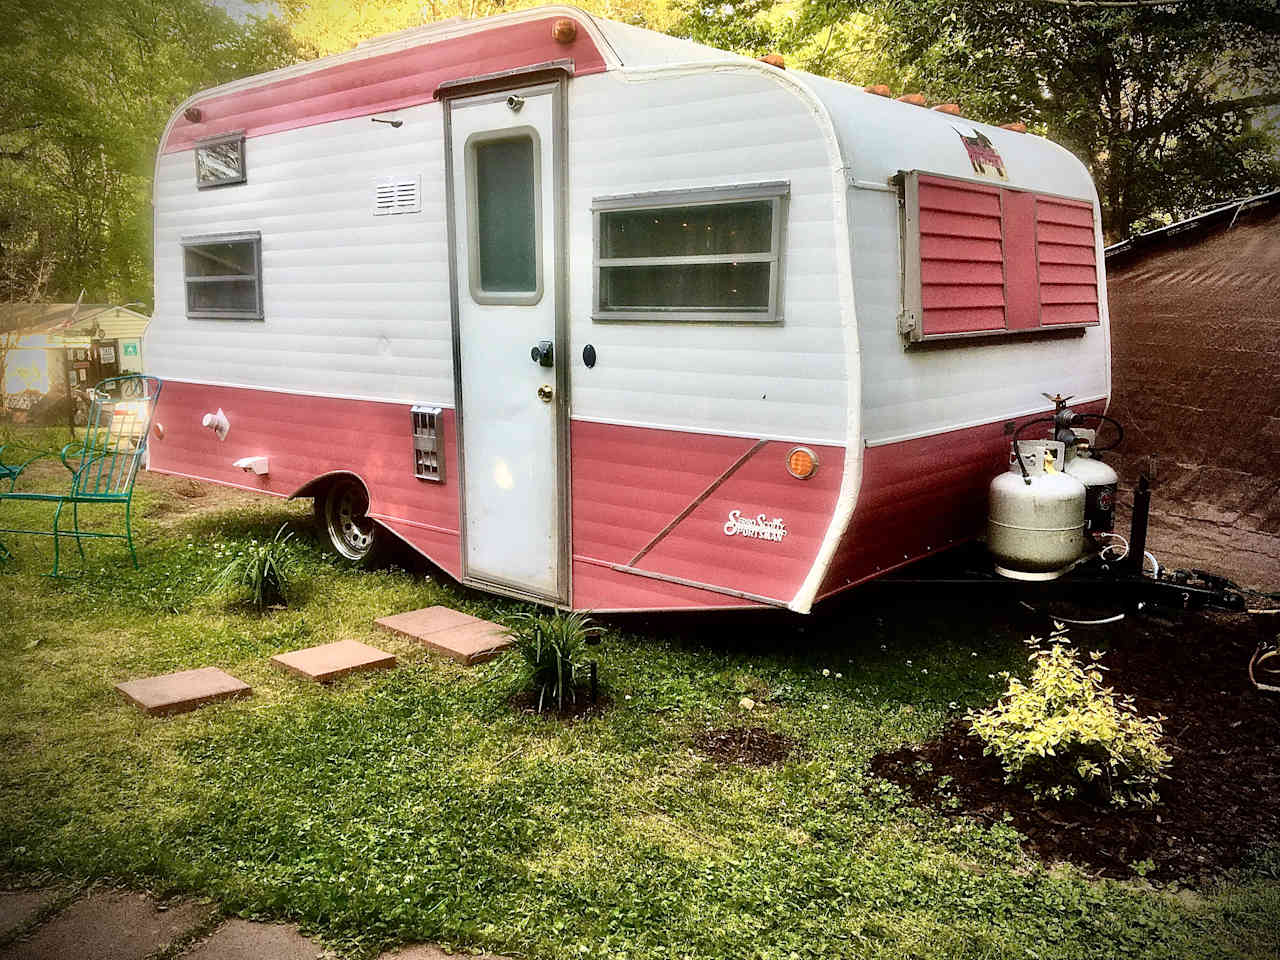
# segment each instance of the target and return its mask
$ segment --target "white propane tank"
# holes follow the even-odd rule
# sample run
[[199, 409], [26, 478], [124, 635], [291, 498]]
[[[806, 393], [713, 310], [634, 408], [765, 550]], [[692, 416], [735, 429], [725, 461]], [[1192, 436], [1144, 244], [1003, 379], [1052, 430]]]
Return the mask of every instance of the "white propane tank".
[[[1009, 470], [995, 478], [990, 485], [987, 541], [997, 572], [1006, 577], [1024, 580], [1050, 580], [1062, 575], [1085, 552], [1085, 483], [1060, 471], [1065, 457], [1065, 445], [1057, 440], [1018, 441], [1016, 455], [1011, 452]], [[1019, 456], [1026, 469], [1025, 476], [1019, 464]]]
[[1078, 440], [1074, 448], [1067, 451], [1067, 462], [1064, 472], [1082, 482], [1086, 489], [1085, 514], [1085, 530], [1089, 533], [1111, 532], [1114, 527], [1114, 512], [1118, 475], [1110, 466], [1093, 456], [1091, 447], [1096, 431], [1075, 429]]

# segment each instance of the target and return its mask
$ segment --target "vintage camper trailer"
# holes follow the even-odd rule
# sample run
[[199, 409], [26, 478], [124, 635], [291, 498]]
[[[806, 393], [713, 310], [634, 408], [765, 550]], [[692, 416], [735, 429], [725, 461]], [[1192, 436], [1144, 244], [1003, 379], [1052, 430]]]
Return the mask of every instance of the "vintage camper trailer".
[[1033, 136], [968, 120], [558, 6], [468, 22], [450, 22], [389, 36], [340, 55], [215, 88], [181, 105], [162, 138], [155, 183], [156, 308], [146, 343], [150, 371], [167, 381], [150, 450], [150, 468], [285, 497], [312, 497], [337, 550], [356, 560], [393, 533], [464, 583], [552, 604], [595, 611], [775, 605], [806, 613], [817, 600], [982, 531], [988, 482], [1005, 468], [1014, 425], [1053, 409], [1044, 392], [1072, 394], [1076, 410], [1103, 410], [1111, 383], [1097, 194], [1083, 165], [1064, 149]]

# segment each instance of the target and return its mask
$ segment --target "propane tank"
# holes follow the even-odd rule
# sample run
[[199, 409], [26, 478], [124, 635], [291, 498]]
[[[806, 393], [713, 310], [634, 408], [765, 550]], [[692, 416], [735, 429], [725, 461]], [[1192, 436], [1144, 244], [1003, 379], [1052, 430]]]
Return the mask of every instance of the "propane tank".
[[1010, 454], [1010, 469], [993, 480], [990, 487], [987, 542], [996, 564], [996, 571], [1006, 577], [1025, 580], [1051, 580], [1063, 575], [1085, 552], [1085, 483], [1061, 471], [1066, 451], [1062, 441], [1035, 440], [1018, 442]]
[[1082, 482], [1086, 489], [1085, 510], [1085, 531], [1090, 534], [1113, 531], [1114, 526], [1114, 510], [1118, 476], [1114, 470], [1095, 456], [1091, 450], [1097, 431], [1078, 428], [1074, 430], [1076, 442], [1067, 448], [1067, 460], [1064, 472]]

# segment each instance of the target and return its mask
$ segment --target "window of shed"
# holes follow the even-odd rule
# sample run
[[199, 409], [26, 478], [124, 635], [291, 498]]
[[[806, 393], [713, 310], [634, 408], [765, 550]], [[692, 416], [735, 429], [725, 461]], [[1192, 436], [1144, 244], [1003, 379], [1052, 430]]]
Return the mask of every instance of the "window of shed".
[[245, 139], [243, 131], [199, 141], [194, 148], [196, 166], [197, 186], [201, 189], [246, 182], [244, 143]]
[[781, 320], [778, 304], [782, 211], [786, 184], [766, 184], [596, 200], [595, 320], [768, 321]]
[[187, 317], [195, 319], [242, 319], [259, 320], [263, 318], [261, 287], [261, 241], [259, 233], [190, 238], [183, 241], [184, 280], [186, 291]]

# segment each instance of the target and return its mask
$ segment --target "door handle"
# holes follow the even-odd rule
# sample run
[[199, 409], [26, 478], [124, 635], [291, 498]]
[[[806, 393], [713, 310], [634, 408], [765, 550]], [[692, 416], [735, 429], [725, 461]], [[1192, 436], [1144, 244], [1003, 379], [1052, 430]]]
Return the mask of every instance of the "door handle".
[[547, 384], [542, 384], [537, 391], [537, 395], [543, 402], [548, 403], [552, 402], [554, 395], [554, 391], [551, 385]]
[[531, 349], [531, 359], [535, 362], [544, 367], [552, 367], [554, 363], [554, 359], [553, 344], [551, 340], [539, 340]]

